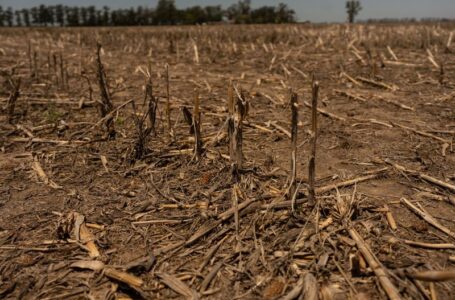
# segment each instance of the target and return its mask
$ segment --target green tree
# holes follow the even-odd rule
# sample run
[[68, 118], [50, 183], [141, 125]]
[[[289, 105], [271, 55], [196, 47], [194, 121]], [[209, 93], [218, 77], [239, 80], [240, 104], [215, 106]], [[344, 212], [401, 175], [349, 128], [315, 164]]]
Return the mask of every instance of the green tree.
[[129, 16], [130, 15], [129, 10], [121, 9], [117, 9], [119, 10], [113, 10], [111, 14], [111, 22], [112, 26], [126, 26], [131, 24], [132, 23]]
[[204, 9], [199, 6], [193, 6], [181, 11], [179, 19], [179, 21], [184, 23], [185, 24], [198, 24], [205, 23], [207, 20], [206, 15]]
[[103, 10], [102, 23], [104, 26], [107, 26], [111, 24], [110, 21], [110, 8], [106, 6], [103, 6]]
[[64, 5], [58, 5], [56, 6], [55, 7], [55, 20], [57, 24], [62, 27], [65, 25], [65, 12], [63, 6]]
[[294, 23], [295, 21], [295, 11], [289, 8], [286, 4], [282, 3], [279, 3], [276, 9], [276, 15], [275, 22], [278, 23]]
[[50, 12], [50, 8], [44, 5], [40, 5], [38, 10], [39, 20], [39, 24], [47, 26], [49, 23], [50, 25], [53, 21], [53, 16]]
[[118, 26], [119, 24], [119, 18], [120, 20], [119, 14], [117, 10], [115, 10], [111, 12], [110, 17], [110, 23], [111, 21], [110, 25], [114, 26]]
[[237, 3], [232, 5], [227, 9], [226, 14], [228, 18], [236, 23], [244, 24], [247, 23], [251, 23], [251, 0], [241, 0]]
[[95, 6], [89, 6], [87, 9], [87, 21], [86, 25], [91, 26], [95, 26], [97, 25], [97, 21], [96, 8]]
[[275, 7], [265, 6], [255, 9], [251, 9], [251, 0], [241, 0], [224, 11], [221, 6], [195, 6], [180, 10], [176, 8], [174, 0], [159, 0], [156, 10], [141, 6], [135, 8], [111, 10], [106, 6], [99, 10], [95, 6], [77, 7], [71, 7], [60, 5], [51, 6], [41, 5], [30, 8], [15, 11], [10, 7], [6, 10], [0, 5], [0, 26], [52, 26], [56, 24], [60, 26], [130, 26], [161, 25], [188, 24], [198, 24], [222, 21], [224, 16], [237, 23], [287, 23], [295, 21], [295, 12], [285, 4], [281, 3]]
[[207, 22], [218, 22], [222, 21], [223, 15], [223, 11], [220, 5], [217, 6], [207, 6], [204, 8], [207, 20]]
[[152, 25], [153, 23], [155, 12], [153, 9], [149, 8], [145, 8], [144, 11], [144, 18], [146, 21], [146, 25]]
[[138, 17], [134, 8], [131, 8], [127, 10], [126, 15], [127, 16], [126, 20], [127, 24], [125, 25], [131, 26], [138, 25]]
[[48, 6], [46, 12], [46, 20], [50, 25], [54, 26], [56, 22], [55, 13], [55, 6]]
[[346, 3], [346, 8], [348, 16], [348, 19], [349, 23], [354, 23], [356, 17], [362, 9], [362, 8], [361, 4], [359, 0], [348, 0]]
[[134, 25], [146, 25], [146, 21], [144, 17], [145, 17], [144, 10], [145, 9], [141, 6], [137, 6], [135, 14], [136, 14], [135, 20], [136, 24]]
[[163, 25], [173, 25], [177, 23], [177, 14], [178, 12], [174, 0], [159, 0], [159, 1], [155, 10], [155, 13], [154, 24]]
[[22, 14], [23, 22], [26, 27], [30, 27], [31, 23], [30, 25], [30, 13], [28, 9], [22, 9]]
[[13, 26], [13, 11], [11, 7], [8, 7], [5, 13], [5, 19], [8, 26], [11, 27]]
[[32, 24], [35, 25], [40, 25], [40, 20], [39, 11], [37, 7], [32, 7], [31, 10]]
[[66, 9], [67, 22], [69, 26], [79, 26], [80, 24], [80, 11], [78, 7], [65, 7]]
[[23, 26], [22, 20], [21, 11], [17, 10], [15, 11], [14, 11], [16, 23], [16, 26], [20, 26], [19, 27]]
[[98, 9], [96, 9], [96, 26], [103, 26], [103, 18], [102, 11]]
[[276, 18], [275, 7], [271, 6], [264, 6], [257, 9], [253, 10], [251, 14], [251, 18], [253, 23], [264, 24], [271, 23], [275, 23]]
[[87, 26], [88, 12], [86, 7], [81, 7], [79, 10], [80, 17], [80, 21], [83, 26]]
[[4, 11], [2, 6], [0, 6], [0, 27], [3, 27], [4, 25]]

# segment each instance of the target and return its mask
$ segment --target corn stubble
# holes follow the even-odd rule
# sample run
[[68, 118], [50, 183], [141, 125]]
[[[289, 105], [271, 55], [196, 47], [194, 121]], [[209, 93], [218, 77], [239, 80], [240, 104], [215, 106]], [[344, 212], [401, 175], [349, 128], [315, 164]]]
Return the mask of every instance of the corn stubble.
[[[96, 44], [91, 29], [63, 30], [54, 36], [52, 28], [34, 31], [29, 43], [10, 43], [16, 39], [0, 30], [7, 46], [0, 45], [0, 62], [5, 65], [13, 47], [21, 48], [25, 63], [17, 64], [16, 73], [4, 73], [3, 114], [0, 151], [9, 158], [1, 160], [0, 177], [8, 186], [0, 191], [0, 211], [6, 220], [0, 233], [5, 281], [0, 282], [0, 297], [66, 298], [87, 295], [96, 299], [97, 288], [107, 297], [151, 298], [194, 298], [336, 299], [342, 297], [434, 299], [439, 294], [446, 296], [453, 290], [454, 232], [449, 219], [455, 203], [452, 164], [453, 127], [451, 123], [453, 29], [450, 25], [330, 25], [322, 27], [301, 24], [273, 26], [222, 26], [99, 29]], [[21, 226], [31, 233], [16, 232], [6, 223], [17, 221], [15, 206], [25, 192], [30, 199], [21, 209]], [[12, 279], [22, 267], [35, 284], [25, 287]], [[64, 203], [60, 210], [54, 205], [61, 196]], [[104, 57], [101, 40], [110, 53]], [[95, 54], [92, 62], [83, 56], [89, 53]], [[28, 115], [16, 113], [26, 106]], [[74, 286], [82, 280], [88, 284]], [[30, 258], [35, 268], [28, 267]]]
[[[109, 114], [113, 111], [113, 106], [110, 93], [107, 79], [104, 66], [101, 60], [101, 56], [102, 46], [100, 43], [97, 43], [96, 60], [98, 86], [100, 93], [100, 99], [98, 102], [98, 111], [100, 118], [105, 119], [103, 123], [108, 137], [110, 139], [115, 139], [116, 133], [114, 126], [114, 120], [112, 115]], [[60, 61], [62, 62], [62, 57]], [[62, 78], [64, 77], [62, 73]]]

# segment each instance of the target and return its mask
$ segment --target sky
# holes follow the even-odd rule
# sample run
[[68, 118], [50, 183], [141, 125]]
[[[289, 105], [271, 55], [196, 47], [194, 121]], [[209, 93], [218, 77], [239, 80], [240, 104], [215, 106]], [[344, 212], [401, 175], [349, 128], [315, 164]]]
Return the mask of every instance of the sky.
[[[362, 5], [364, 9], [359, 13], [359, 19], [380, 18], [420, 18], [424, 17], [445, 18], [455, 18], [455, 0], [362, 0]], [[296, 11], [297, 15], [299, 21], [326, 22], [342, 22], [346, 20], [346, 15], [344, 10], [345, 0], [283, 0], [279, 1], [265, 0], [252, 0], [253, 7], [265, 5], [270, 5], [274, 6], [281, 2], [285, 3]], [[157, 0], [130, 0], [126, 1], [118, 0], [0, 0], [0, 5], [6, 7], [10, 6], [15, 9], [36, 6], [41, 4], [52, 5], [59, 4], [81, 6], [95, 5], [101, 7], [105, 5], [115, 8], [127, 8], [139, 5], [153, 7], [157, 4]], [[175, 0], [177, 6], [181, 8], [196, 5], [221, 5], [225, 8], [238, 0]]]

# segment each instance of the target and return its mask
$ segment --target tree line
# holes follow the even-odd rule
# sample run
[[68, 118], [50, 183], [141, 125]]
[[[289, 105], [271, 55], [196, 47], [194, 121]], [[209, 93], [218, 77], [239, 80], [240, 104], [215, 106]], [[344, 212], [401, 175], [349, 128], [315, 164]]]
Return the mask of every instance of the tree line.
[[10, 7], [6, 8], [0, 7], [0, 26], [72, 26], [105, 26], [174, 25], [213, 23], [225, 21], [242, 24], [263, 23], [292, 23], [296, 21], [295, 11], [282, 2], [275, 6], [264, 6], [254, 9], [251, 5], [251, 0], [241, 0], [225, 9], [220, 6], [195, 6], [182, 9], [177, 8], [174, 0], [160, 0], [155, 8], [139, 6], [135, 8], [123, 9], [112, 9], [106, 6], [99, 8], [92, 6], [83, 7], [77, 6], [51, 5], [41, 5], [29, 8], [14, 10]]

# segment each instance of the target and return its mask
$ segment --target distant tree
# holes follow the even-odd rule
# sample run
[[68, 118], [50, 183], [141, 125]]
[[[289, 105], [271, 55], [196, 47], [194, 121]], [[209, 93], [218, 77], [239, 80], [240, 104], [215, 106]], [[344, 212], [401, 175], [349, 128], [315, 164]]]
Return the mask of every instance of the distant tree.
[[156, 9], [139, 6], [135, 8], [111, 10], [106, 6], [99, 10], [95, 6], [77, 7], [71, 7], [60, 5], [51, 6], [41, 5], [28, 9], [14, 10], [9, 6], [6, 10], [0, 5], [0, 26], [67, 26], [134, 26], [157, 25], [190, 24], [198, 24], [222, 21], [225, 16], [234, 22], [243, 24], [254, 23], [286, 23], [295, 22], [295, 12], [282, 2], [275, 7], [265, 6], [255, 9], [251, 9], [251, 0], [240, 0], [226, 10], [222, 9], [221, 5], [213, 6], [195, 6], [180, 10], [175, 7], [175, 0], [159, 0]]
[[79, 26], [80, 24], [80, 12], [79, 7], [65, 7], [66, 9], [66, 13], [68, 26]]
[[2, 6], [0, 6], [0, 27], [3, 27], [4, 25], [4, 11]]
[[257, 9], [253, 10], [251, 14], [251, 18], [253, 23], [262, 24], [271, 23], [275, 23], [276, 20], [275, 7], [271, 6], [264, 6]]
[[40, 5], [38, 9], [38, 14], [39, 24], [47, 26], [47, 25], [52, 23], [53, 21], [53, 17], [51, 13], [50, 12], [49, 7], [48, 7], [44, 5]]
[[242, 0], [238, 2], [238, 4], [239, 10], [242, 15], [249, 15], [251, 11], [251, 0]]
[[102, 26], [103, 24], [103, 20], [102, 11], [97, 9], [96, 12], [96, 26]]
[[153, 11], [150, 9], [146, 7], [138, 6], [135, 11], [136, 17], [135, 16], [136, 22], [134, 25], [144, 26], [149, 25], [150, 25], [152, 21]]
[[230, 20], [241, 24], [250, 23], [251, 21], [251, 0], [241, 0], [237, 3], [232, 5], [226, 10], [226, 14], [229, 19]]
[[110, 25], [112, 26], [116, 26], [120, 25], [118, 24], [119, 20], [118, 22], [119, 17], [118, 15], [118, 11], [115, 10], [110, 13]]
[[[365, 21], [362, 22], [369, 23], [413, 23], [417, 22], [417, 19], [413, 18], [383, 18], [379, 19], [368, 19]], [[425, 19], [421, 19], [422, 23], [423, 22], [427, 21]], [[442, 20], [437, 20], [440, 21]]]
[[55, 20], [58, 25], [62, 27], [65, 25], [65, 12], [63, 6], [64, 5], [58, 5], [56, 6], [55, 7]]
[[127, 26], [131, 24], [131, 20], [130, 19], [131, 15], [129, 10], [125, 9], [122, 9], [121, 12], [121, 20], [119, 25], [123, 26]]
[[136, 9], [135, 13], [136, 15], [135, 19], [136, 23], [135, 25], [146, 25], [145, 15], [144, 12], [144, 8], [142, 6], [138, 6]]
[[146, 25], [152, 25], [154, 19], [155, 13], [154, 9], [146, 8], [144, 10], [144, 17], [146, 21]]
[[105, 6], [103, 6], [103, 12], [102, 23], [105, 27], [106, 26], [110, 25], [110, 11], [109, 7]]
[[276, 16], [275, 23], [294, 23], [295, 21], [295, 11], [289, 8], [286, 4], [282, 3], [279, 3], [276, 9]]
[[222, 21], [223, 17], [223, 11], [220, 5], [217, 6], [207, 6], [204, 8], [206, 16], [207, 22], [218, 22]]
[[295, 11], [289, 8], [286, 4], [280, 3], [275, 7], [271, 6], [263, 6], [256, 9], [251, 9], [251, 2], [248, 0], [244, 0], [230, 6], [225, 12], [226, 16], [232, 21], [236, 23], [258, 23], [262, 24], [267, 23], [290, 23], [295, 22]]
[[118, 10], [113, 10], [111, 14], [111, 22], [112, 26], [126, 26], [130, 24], [131, 23], [128, 16], [129, 15], [129, 11], [128, 10], [120, 9]]
[[22, 9], [21, 11], [24, 25], [27, 27], [30, 27], [31, 23], [30, 25], [30, 13], [28, 9]]
[[206, 12], [205, 11], [202, 7], [198, 6], [194, 6], [186, 9], [180, 12], [179, 21], [185, 24], [199, 24], [207, 22]]
[[86, 26], [87, 24], [88, 12], [86, 7], [83, 7], [79, 8], [80, 21], [83, 26]]
[[95, 26], [97, 25], [97, 21], [96, 8], [95, 6], [89, 6], [87, 9], [87, 21], [85, 25], [88, 26]]
[[131, 7], [132, 8], [128, 9], [126, 14], [127, 18], [127, 20], [126, 18], [127, 24], [125, 25], [131, 26], [138, 25], [138, 21], [139, 19], [137, 14], [136, 13], [135, 9]]
[[19, 27], [23, 26], [22, 21], [21, 11], [17, 10], [15, 11], [14, 12], [16, 24], [16, 26], [20, 26]]
[[348, 19], [349, 23], [354, 23], [355, 19], [355, 18], [362, 9], [362, 8], [361, 4], [359, 0], [348, 0], [346, 3], [346, 8], [348, 16]]
[[13, 25], [13, 11], [11, 7], [8, 7], [5, 13], [4, 12], [5, 18], [5, 19], [7, 26], [12, 27]]
[[37, 7], [32, 7], [30, 11], [31, 12], [32, 22], [33, 25], [40, 25], [40, 18], [39, 11]]
[[65, 17], [65, 24], [66, 26], [70, 26], [71, 12], [71, 8], [68, 6], [63, 6], [63, 14]]
[[155, 10], [155, 13], [154, 24], [163, 25], [172, 25], [177, 23], [177, 9], [175, 5], [175, 1], [173, 0], [159, 0], [157, 6]]
[[56, 22], [55, 13], [55, 6], [48, 6], [46, 10], [46, 20], [49, 25], [54, 26]]

